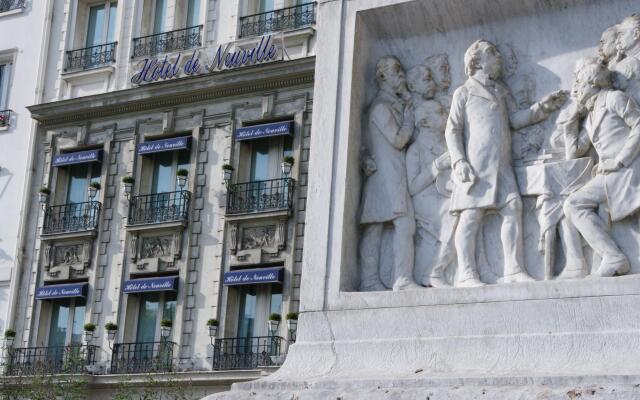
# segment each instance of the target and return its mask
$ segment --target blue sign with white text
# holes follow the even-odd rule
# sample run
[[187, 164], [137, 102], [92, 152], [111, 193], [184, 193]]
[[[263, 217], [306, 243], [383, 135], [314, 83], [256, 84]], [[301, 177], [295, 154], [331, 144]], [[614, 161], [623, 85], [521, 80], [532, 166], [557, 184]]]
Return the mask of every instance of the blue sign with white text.
[[239, 141], [248, 140], [265, 137], [285, 135], [291, 135], [293, 131], [293, 121], [283, 121], [285, 122], [280, 122], [264, 124], [239, 128], [235, 130], [235, 139]]
[[237, 270], [224, 273], [223, 284], [227, 286], [238, 285], [273, 283], [282, 283], [284, 274], [284, 267], [275, 267], [273, 268], [264, 268], [245, 270]]
[[79, 283], [77, 284], [71, 284], [51, 285], [39, 287], [36, 290], [35, 298], [39, 300], [78, 297], [86, 297], [88, 287], [88, 283]]
[[176, 291], [178, 284], [178, 277], [175, 276], [171, 277], [166, 277], [148, 278], [134, 279], [125, 281], [122, 291], [126, 293], [154, 292], [161, 291]]
[[102, 150], [97, 149], [91, 150], [58, 154], [53, 157], [52, 165], [55, 167], [74, 164], [93, 162], [100, 162], [102, 157]]
[[158, 140], [141, 143], [137, 145], [137, 154], [140, 155], [169, 151], [189, 149], [190, 141], [190, 137], [184, 136], [185, 137], [180, 137]]

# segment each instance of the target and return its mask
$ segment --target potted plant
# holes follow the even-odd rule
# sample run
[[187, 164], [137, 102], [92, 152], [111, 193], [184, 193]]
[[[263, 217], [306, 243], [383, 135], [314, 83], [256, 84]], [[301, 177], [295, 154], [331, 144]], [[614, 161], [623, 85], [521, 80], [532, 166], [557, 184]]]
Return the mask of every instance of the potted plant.
[[219, 324], [217, 319], [209, 319], [206, 324], [207, 324], [209, 332], [209, 336], [212, 337], [218, 336], [217, 335], [218, 327]]
[[90, 342], [92, 338], [96, 328], [96, 325], [92, 323], [86, 323], [84, 326], [84, 332], [85, 340], [86, 342]]
[[182, 189], [183, 189], [186, 184], [187, 180], [188, 172], [186, 169], [178, 169], [176, 173], [178, 186]]
[[232, 165], [228, 164], [223, 164], [222, 166], [223, 174], [223, 178], [225, 182], [229, 182], [231, 181], [233, 170], [234, 172], [234, 168]]
[[96, 196], [98, 190], [99, 191], [101, 188], [101, 186], [99, 182], [94, 181], [89, 184], [88, 191], [89, 198], [92, 199]]
[[292, 332], [297, 330], [297, 327], [298, 313], [293, 312], [289, 312], [286, 316], [287, 326], [288, 331]]
[[115, 323], [111, 322], [109, 322], [105, 324], [105, 329], [107, 332], [108, 336], [108, 340], [111, 341], [115, 340], [115, 337], [117, 333], [118, 327]]
[[41, 187], [39, 190], [39, 203], [44, 205], [45, 204], [47, 203], [51, 191], [49, 188], [45, 187]]
[[122, 179], [123, 189], [125, 196], [129, 196], [131, 194], [133, 186], [135, 179], [131, 176], [124, 176]]
[[282, 172], [285, 177], [289, 177], [291, 173], [293, 165], [295, 160], [292, 156], [285, 156], [281, 164]]
[[275, 335], [276, 331], [277, 331], [281, 321], [281, 315], [276, 313], [274, 313], [269, 316], [268, 324], [268, 328], [271, 334]]
[[162, 319], [160, 323], [161, 329], [161, 334], [162, 338], [166, 339], [170, 336], [171, 330], [173, 324], [171, 320], [167, 319]]
[[10, 329], [6, 329], [4, 333], [5, 342], [7, 347], [12, 347], [15, 339], [16, 334], [15, 330]]

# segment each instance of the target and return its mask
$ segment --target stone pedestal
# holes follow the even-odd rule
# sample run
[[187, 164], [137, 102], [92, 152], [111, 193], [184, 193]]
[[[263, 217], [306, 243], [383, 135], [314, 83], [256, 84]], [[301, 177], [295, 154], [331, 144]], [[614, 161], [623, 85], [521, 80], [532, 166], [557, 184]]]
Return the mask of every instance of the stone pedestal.
[[[613, 236], [631, 262], [629, 275], [606, 278], [554, 279], [568, 263], [557, 238], [558, 256], [551, 260], [540, 253], [540, 226], [535, 215], [536, 194], [522, 193], [525, 267], [536, 282], [496, 284], [505, 271], [498, 222], [490, 215], [482, 231], [486, 262], [479, 266], [479, 278], [489, 285], [481, 287], [420, 288], [401, 291], [360, 292], [359, 239], [359, 208], [361, 203], [363, 135], [367, 127], [366, 110], [376, 95], [375, 61], [388, 54], [396, 56], [407, 70], [432, 54], [447, 53], [450, 64], [452, 90], [465, 82], [463, 56], [466, 48], [479, 37], [497, 44], [504, 56], [505, 79], [515, 92], [518, 81], [536, 82], [528, 91], [535, 100], [554, 90], [571, 88], [576, 59], [595, 55], [602, 31], [640, 9], [637, 2], [625, 0], [597, 1], [563, 0], [559, 1], [367, 0], [340, 1], [320, 0], [318, 6], [318, 44], [311, 157], [300, 320], [297, 339], [280, 371], [262, 380], [234, 385], [231, 392], [209, 396], [210, 400], [251, 399], [381, 399], [640, 399], [640, 232], [636, 213], [612, 226]], [[548, 147], [558, 116], [555, 112], [540, 127], [541, 147]], [[584, 244], [587, 274], [597, 270], [601, 258]], [[393, 259], [388, 242], [383, 238], [381, 265]], [[455, 265], [447, 270], [447, 281], [454, 283]], [[416, 271], [427, 260], [416, 258]]]

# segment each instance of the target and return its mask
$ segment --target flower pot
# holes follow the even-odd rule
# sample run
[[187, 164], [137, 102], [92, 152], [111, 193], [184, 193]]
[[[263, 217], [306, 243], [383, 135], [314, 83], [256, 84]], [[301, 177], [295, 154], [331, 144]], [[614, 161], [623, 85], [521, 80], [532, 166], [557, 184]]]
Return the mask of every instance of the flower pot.
[[92, 341], [93, 337], [93, 331], [84, 331], [84, 341], [88, 343]]
[[14, 343], [15, 338], [13, 337], [5, 337], [5, 343], [6, 347], [12, 347]]
[[287, 327], [288, 331], [296, 331], [297, 329], [297, 325], [298, 321], [294, 319], [290, 319], [288, 320], [287, 321]]
[[132, 183], [123, 183], [123, 191], [125, 194], [126, 195], [130, 195], [132, 191], [133, 185]]
[[276, 333], [279, 327], [280, 321], [270, 320], [268, 322], [268, 329], [271, 334], [271, 335], [275, 336]]
[[108, 336], [107, 337], [109, 341], [114, 341], [117, 334], [117, 330], [108, 330], [107, 333]]
[[184, 188], [187, 182], [187, 177], [185, 176], [177, 176], [177, 182], [178, 186], [182, 189]]
[[171, 332], [171, 327], [162, 326], [161, 329], [161, 334], [162, 338], [166, 339], [170, 336]]
[[217, 336], [218, 328], [218, 326], [208, 326], [209, 334], [210, 337], [213, 337]]
[[223, 177], [224, 181], [228, 182], [231, 181], [232, 177], [233, 170], [228, 170], [224, 169], [223, 172]]
[[49, 194], [40, 192], [39, 195], [39, 203], [44, 205], [45, 204], [46, 204], [48, 200]]
[[283, 162], [281, 163], [282, 173], [284, 177], [289, 177], [291, 173], [293, 165], [293, 164], [287, 162]]
[[88, 195], [90, 199], [96, 198], [95, 197], [97, 193], [97, 189], [95, 187], [89, 186], [87, 190], [88, 190]]

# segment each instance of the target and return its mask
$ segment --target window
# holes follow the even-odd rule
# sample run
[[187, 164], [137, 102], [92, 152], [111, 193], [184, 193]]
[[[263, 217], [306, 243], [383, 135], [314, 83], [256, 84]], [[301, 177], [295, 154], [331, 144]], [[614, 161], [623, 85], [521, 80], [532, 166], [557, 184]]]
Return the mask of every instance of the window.
[[289, 136], [266, 138], [258, 139], [248, 142], [250, 147], [250, 158], [249, 181], [261, 181], [278, 178], [282, 175], [280, 163], [285, 156], [291, 156], [293, 153], [293, 138]]
[[154, 34], [161, 33], [165, 31], [166, 9], [166, 0], [155, 0], [154, 10], [153, 31]]
[[[160, 323], [162, 319], [166, 319], [174, 321], [175, 317], [176, 303], [176, 292], [159, 292], [157, 293], [145, 293], [140, 296], [140, 304], [136, 336], [136, 343], [155, 342], [160, 341]], [[152, 350], [151, 346], [145, 346], [145, 349]]]
[[[62, 347], [72, 345], [81, 345], [84, 326], [85, 310], [85, 299], [64, 299], [52, 301], [51, 318], [49, 327], [48, 347]], [[57, 362], [61, 361], [64, 355], [64, 351], [52, 351], [48, 353]]]
[[9, 84], [10, 64], [0, 64], [0, 111], [4, 110], [8, 108], [8, 88]]
[[187, 16], [186, 27], [196, 26], [200, 24], [200, 6], [201, 0], [188, 0], [187, 11]]
[[106, 3], [94, 6], [89, 8], [85, 46], [88, 47], [97, 46], [103, 44], [115, 42], [116, 23], [117, 11], [117, 2], [104, 2]]
[[84, 163], [82, 164], [75, 164], [68, 167], [68, 179], [65, 203], [70, 204], [82, 203], [91, 200], [88, 197], [88, 191], [89, 185], [93, 182], [100, 182], [101, 164], [99, 163]]
[[[253, 285], [241, 286], [239, 289], [239, 309], [238, 318], [237, 337], [241, 338], [267, 336], [268, 334], [267, 323], [269, 315], [273, 313], [281, 314], [282, 310], [282, 285], [278, 284], [272, 284], [270, 285]], [[250, 346], [239, 346], [242, 348], [250, 348]]]
[[150, 193], [165, 193], [179, 190], [176, 174], [177, 170], [182, 169], [189, 169], [189, 161], [190, 153], [186, 150], [173, 151], [157, 153], [153, 155], [153, 169]]
[[260, 4], [259, 11], [261, 13], [272, 11], [274, 10], [274, 0], [260, 0]]

